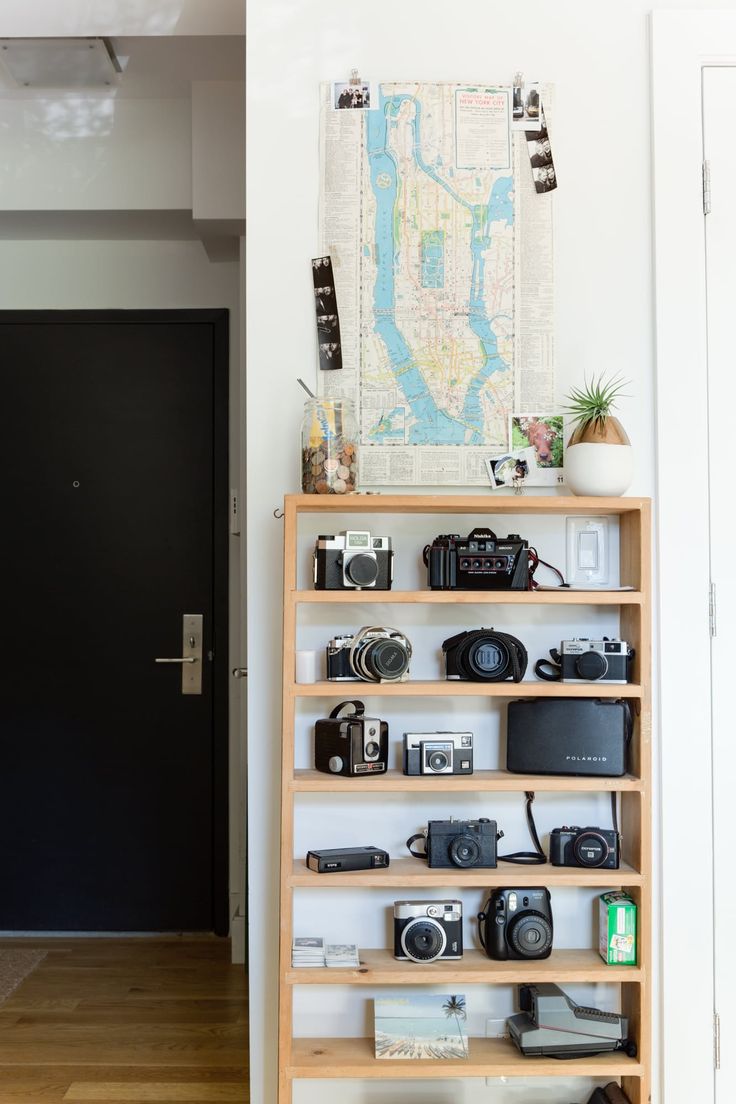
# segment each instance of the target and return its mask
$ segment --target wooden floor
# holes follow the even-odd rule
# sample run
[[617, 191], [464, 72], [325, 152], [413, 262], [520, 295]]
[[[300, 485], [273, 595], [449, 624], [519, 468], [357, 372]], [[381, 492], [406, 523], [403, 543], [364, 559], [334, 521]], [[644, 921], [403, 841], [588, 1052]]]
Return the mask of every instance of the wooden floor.
[[139, 1104], [146, 1102], [201, 1104], [248, 1101], [246, 980], [243, 967], [230, 966], [230, 942], [212, 937], [169, 937], [150, 939], [94, 939], [0, 940], [0, 946], [38, 947], [48, 952], [44, 961], [0, 1008], [0, 1104], [64, 1102], [68, 1104]]

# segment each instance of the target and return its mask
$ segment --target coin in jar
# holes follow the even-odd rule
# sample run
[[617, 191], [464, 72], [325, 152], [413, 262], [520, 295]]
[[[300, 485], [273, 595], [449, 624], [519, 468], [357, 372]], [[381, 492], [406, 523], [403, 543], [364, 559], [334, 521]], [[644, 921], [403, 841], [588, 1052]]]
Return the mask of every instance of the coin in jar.
[[338, 478], [342, 480], [346, 480], [349, 476], [350, 472], [350, 468], [344, 464], [340, 464], [337, 468], [337, 474]]
[[333, 492], [338, 494], [345, 493], [347, 486], [345, 480], [339, 478], [334, 480], [332, 487]]
[[322, 464], [325, 459], [325, 453], [320, 449], [319, 449], [313, 453], [312, 459], [313, 463]]
[[339, 464], [336, 458], [332, 457], [324, 460], [324, 468], [325, 472], [330, 474], [334, 473], [338, 470]]

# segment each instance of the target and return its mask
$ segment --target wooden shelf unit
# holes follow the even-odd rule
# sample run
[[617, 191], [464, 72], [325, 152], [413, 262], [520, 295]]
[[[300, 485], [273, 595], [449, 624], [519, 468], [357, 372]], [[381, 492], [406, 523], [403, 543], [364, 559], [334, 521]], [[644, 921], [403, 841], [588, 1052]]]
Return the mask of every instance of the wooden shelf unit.
[[[651, 957], [651, 699], [650, 687], [651, 585], [650, 503], [648, 499], [503, 496], [316, 496], [288, 495], [284, 507], [284, 626], [279, 1054], [279, 1104], [292, 1104], [293, 1080], [305, 1078], [416, 1079], [519, 1076], [547, 1078], [576, 1075], [618, 1080], [633, 1104], [648, 1104], [651, 1081], [651, 996], [649, 976]], [[480, 887], [508, 884], [509, 870], [436, 871], [411, 858], [393, 859], [388, 870], [316, 876], [294, 852], [294, 803], [298, 793], [368, 793], [372, 788], [377, 794], [395, 792], [522, 792], [528, 789], [553, 792], [619, 792], [624, 862], [617, 872], [546, 866], [525, 868], [524, 883], [532, 885], [625, 888], [638, 904], [638, 966], [629, 968], [607, 967], [593, 949], [555, 950], [544, 963], [492, 962], [479, 951], [467, 950], [459, 963], [437, 963], [425, 968], [395, 961], [389, 949], [362, 950], [359, 970], [292, 968], [291, 961], [295, 889], [355, 888]], [[505, 771], [478, 771], [471, 778], [445, 779], [407, 778], [395, 770], [373, 779], [336, 779], [294, 766], [294, 728], [297, 700], [304, 698], [341, 698], [357, 685], [369, 697], [615, 697], [630, 698], [637, 716], [627, 776], [602, 779], [512, 775]], [[400, 605], [415, 603], [479, 605], [619, 606], [620, 635], [636, 647], [632, 685], [583, 687], [528, 680], [519, 684], [486, 684], [439, 681], [413, 681], [375, 686], [359, 683], [296, 684], [294, 678], [298, 606], [302, 604]], [[619, 516], [620, 583], [634, 589], [614, 592], [550, 591], [489, 594], [420, 591], [360, 592], [322, 592], [297, 590], [297, 527], [300, 514], [468, 514], [479, 517], [512, 514], [557, 516], [603, 514]], [[621, 1004], [639, 1048], [636, 1060], [619, 1053], [565, 1062], [549, 1059], [523, 1059], [510, 1041], [471, 1037], [467, 1061], [376, 1061], [371, 1038], [293, 1038], [293, 986], [297, 985], [512, 985], [525, 981], [604, 982], [620, 986]]]

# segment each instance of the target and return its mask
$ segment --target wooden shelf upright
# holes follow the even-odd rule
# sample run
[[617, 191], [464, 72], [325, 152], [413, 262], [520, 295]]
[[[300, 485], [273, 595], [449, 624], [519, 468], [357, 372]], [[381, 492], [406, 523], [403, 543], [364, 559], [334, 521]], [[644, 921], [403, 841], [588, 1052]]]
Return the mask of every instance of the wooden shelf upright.
[[[649, 1104], [651, 1085], [651, 615], [651, 537], [650, 500], [641, 498], [605, 498], [441, 495], [321, 496], [287, 495], [284, 506], [284, 560], [282, 782], [278, 1104], [292, 1104], [293, 1082], [298, 1079], [424, 1079], [437, 1077], [478, 1078], [494, 1076], [551, 1078], [576, 1075], [618, 1080], [632, 1104]], [[609, 696], [629, 699], [635, 718], [628, 771], [622, 779], [515, 776], [502, 770], [477, 771], [471, 778], [425, 779], [390, 771], [381, 779], [333, 779], [312, 770], [295, 770], [294, 735], [297, 701], [302, 698], [345, 698], [345, 683], [296, 684], [294, 680], [298, 606], [323, 603], [325, 607], [364, 603], [402, 606], [412, 603], [619, 607], [619, 635], [636, 648], [631, 684], [625, 686], [550, 684], [531, 680], [518, 684], [488, 684], [436, 681], [382, 685], [360, 684], [361, 696], [426, 698], [479, 696], [492, 698]], [[578, 793], [613, 792], [619, 794], [623, 848], [621, 868], [615, 872], [551, 866], [533, 867], [524, 871], [525, 882], [556, 888], [581, 886], [625, 889], [638, 904], [638, 946], [636, 967], [607, 967], [592, 947], [554, 951], [544, 963], [495, 962], [468, 948], [460, 962], [420, 965], [397, 962], [387, 948], [364, 950], [359, 970], [298, 969], [291, 966], [295, 890], [352, 887], [357, 894], [367, 887], [484, 887], [509, 883], [509, 872], [429, 870], [420, 860], [396, 859], [386, 871], [318, 876], [309, 871], [294, 844], [294, 804], [300, 793], [322, 794], [374, 791], [378, 808], [385, 792], [426, 793], [433, 792], [484, 793], [534, 790]], [[532, 516], [617, 515], [619, 523], [620, 583], [634, 588], [623, 592], [551, 592], [459, 593], [426, 591], [334, 592], [298, 590], [298, 525], [300, 514], [363, 514], [367, 528], [370, 514], [429, 515], [469, 514], [480, 519], [517, 514]], [[639, 1051], [636, 1059], [619, 1052], [566, 1062], [522, 1057], [510, 1041], [471, 1037], [469, 1059], [449, 1061], [376, 1061], [371, 1038], [293, 1037], [293, 989], [295, 985], [356, 985], [367, 996], [372, 985], [511, 985], [527, 980], [566, 983], [605, 982], [620, 986], [621, 1004]]]

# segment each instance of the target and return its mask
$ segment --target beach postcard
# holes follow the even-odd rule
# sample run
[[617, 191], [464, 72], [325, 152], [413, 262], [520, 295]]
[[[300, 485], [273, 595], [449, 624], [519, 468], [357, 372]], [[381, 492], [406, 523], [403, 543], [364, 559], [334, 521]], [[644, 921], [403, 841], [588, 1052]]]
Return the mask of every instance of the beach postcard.
[[468, 1043], [465, 1031], [466, 1004], [464, 995], [398, 995], [374, 1000], [375, 1028], [375, 1056], [379, 1059], [464, 1059], [468, 1057]]

